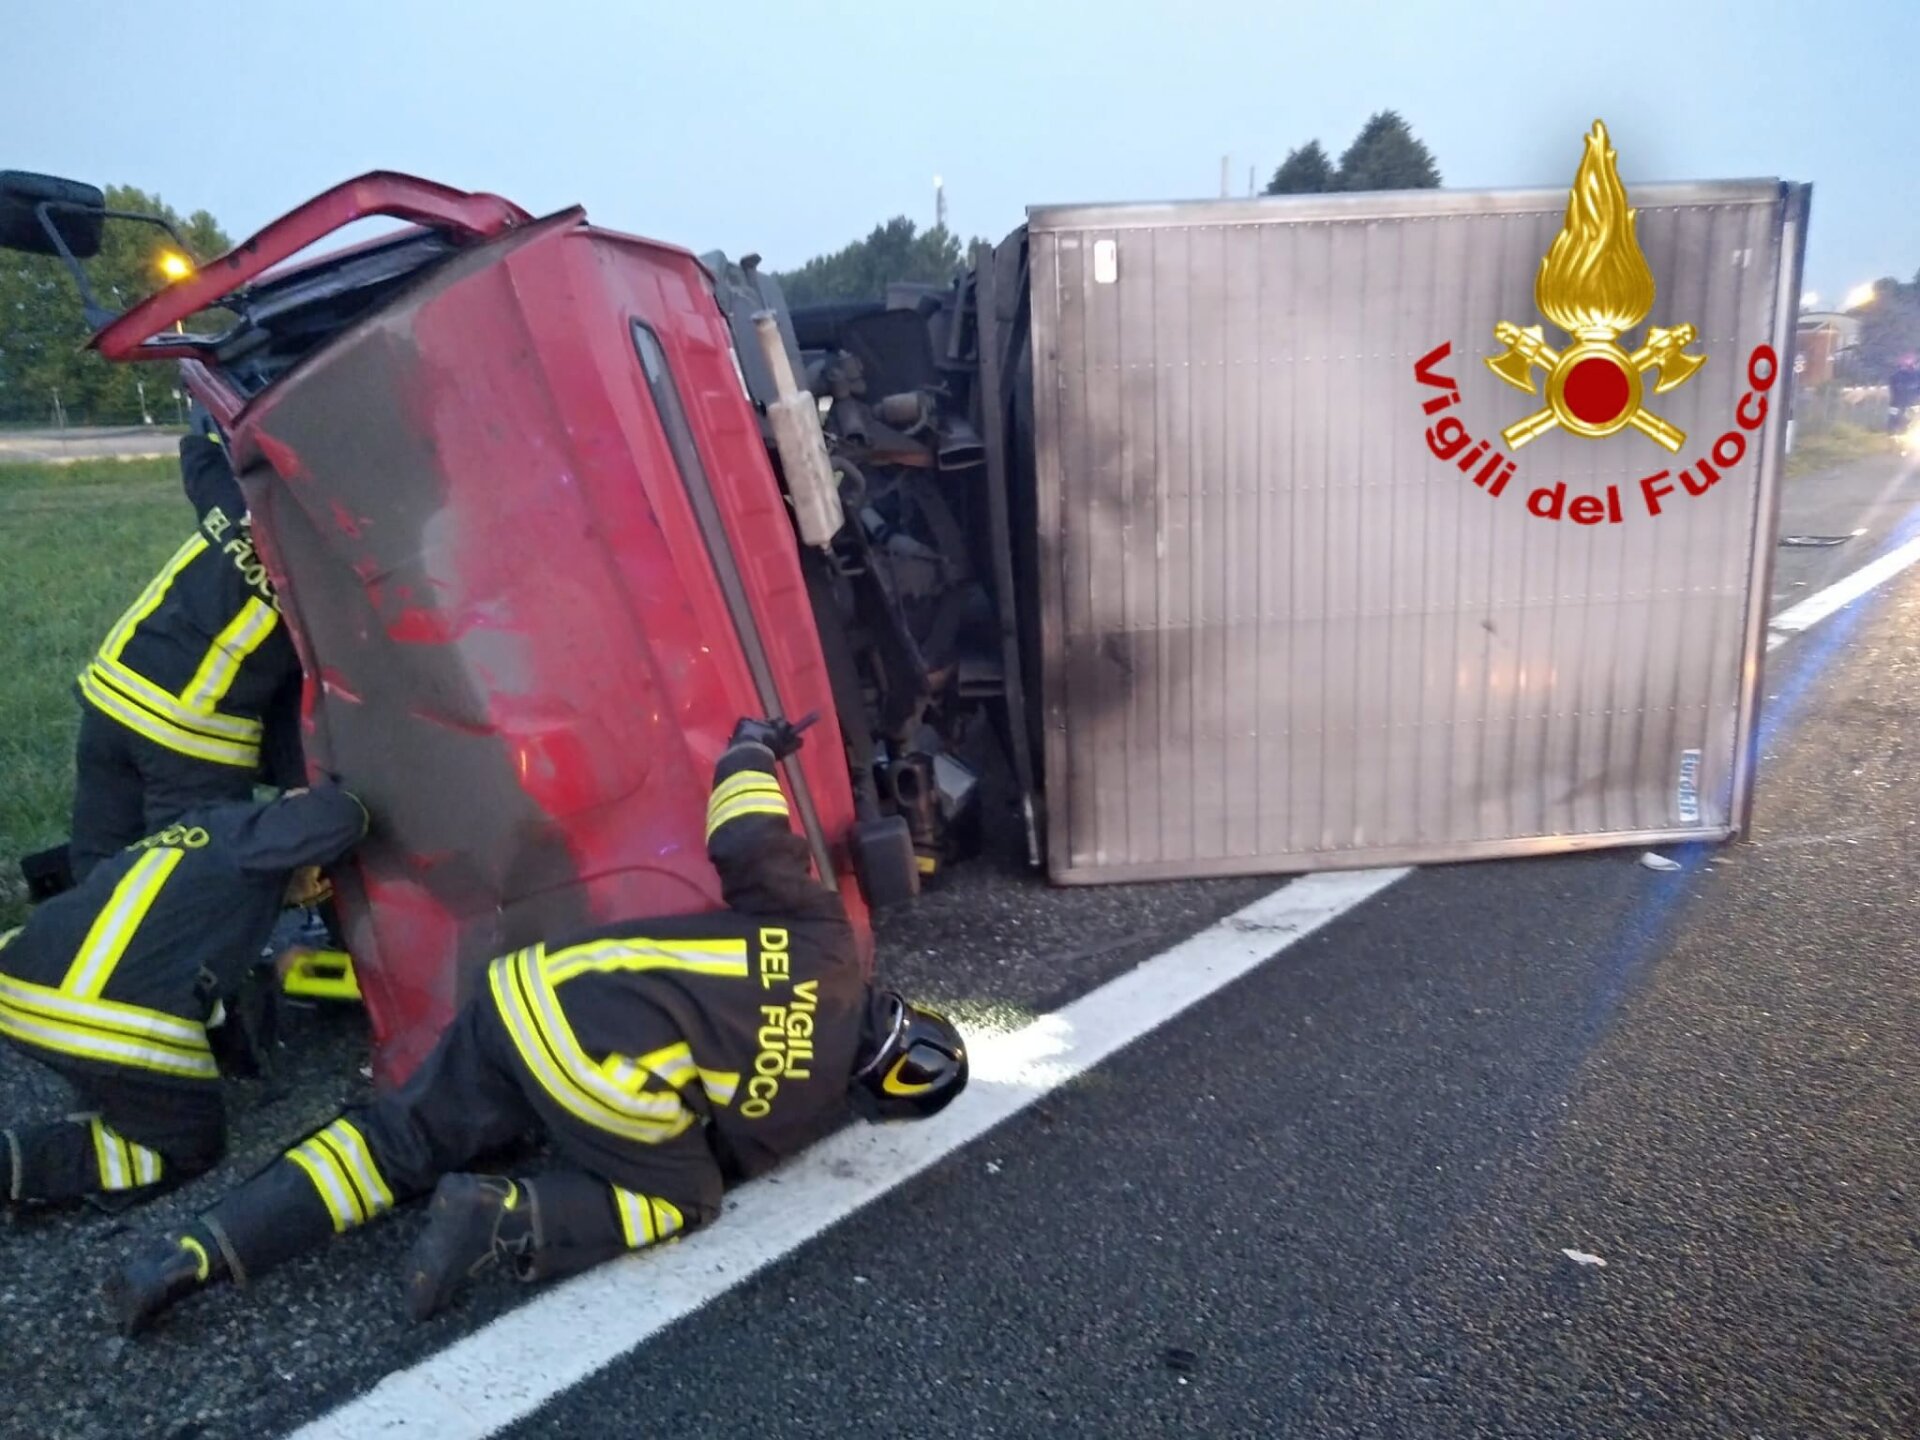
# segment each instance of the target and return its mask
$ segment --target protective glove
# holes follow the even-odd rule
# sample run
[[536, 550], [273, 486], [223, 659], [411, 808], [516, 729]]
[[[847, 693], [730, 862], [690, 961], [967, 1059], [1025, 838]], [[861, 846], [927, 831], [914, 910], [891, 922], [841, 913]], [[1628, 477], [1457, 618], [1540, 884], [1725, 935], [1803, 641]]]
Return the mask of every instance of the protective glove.
[[225, 448], [225, 436], [218, 424], [210, 413], [197, 400], [190, 403], [188, 416], [190, 432]]
[[778, 761], [796, 753], [802, 744], [801, 734], [818, 720], [817, 712], [811, 712], [797, 723], [782, 719], [767, 720], [744, 717], [737, 724], [730, 738], [730, 746], [745, 743], [757, 743], [768, 749]]

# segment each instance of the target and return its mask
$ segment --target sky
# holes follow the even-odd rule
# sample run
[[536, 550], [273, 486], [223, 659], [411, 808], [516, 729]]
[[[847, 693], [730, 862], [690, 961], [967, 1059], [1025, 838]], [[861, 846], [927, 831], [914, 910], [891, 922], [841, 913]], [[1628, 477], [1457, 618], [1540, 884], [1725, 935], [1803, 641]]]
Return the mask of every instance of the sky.
[[1814, 184], [1804, 286], [1829, 304], [1859, 282], [1920, 271], [1920, 157], [1908, 141], [1920, 39], [1920, 0], [1762, 0], [1578, 6], [1483, 0], [1396, 4], [1289, 1], [971, 0], [944, 6], [736, 0], [708, 9], [642, 0], [281, 0], [163, 6], [144, 0], [0, 0], [0, 54], [7, 56], [0, 166], [141, 186], [183, 212], [208, 208], [237, 239], [330, 185], [378, 167], [504, 195], [538, 214], [580, 202], [595, 222], [703, 251], [758, 252], [776, 270], [838, 247], [896, 213], [932, 223], [935, 174], [945, 179], [949, 224], [965, 237], [1003, 238], [1031, 205], [1217, 196], [1223, 155], [1237, 195], [1254, 166], [1261, 183], [1290, 148], [1316, 136], [1336, 158], [1371, 112], [1396, 108], [1433, 151], [1447, 187], [1568, 186], [1592, 120], [1607, 122], [1625, 182], [1776, 177]]

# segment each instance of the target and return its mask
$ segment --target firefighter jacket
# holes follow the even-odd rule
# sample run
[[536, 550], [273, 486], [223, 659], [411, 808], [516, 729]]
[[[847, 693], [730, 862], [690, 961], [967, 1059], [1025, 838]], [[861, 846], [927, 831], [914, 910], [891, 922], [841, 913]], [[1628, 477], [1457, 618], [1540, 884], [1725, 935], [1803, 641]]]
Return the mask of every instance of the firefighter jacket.
[[107, 1070], [165, 1083], [195, 1083], [219, 1078], [205, 1030], [212, 1008], [262, 956], [295, 868], [331, 863], [363, 838], [368, 814], [354, 796], [330, 784], [268, 802], [219, 804], [192, 809], [170, 826], [95, 867], [82, 884], [39, 905], [22, 928], [0, 939], [0, 1034], [60, 1069]]
[[267, 573], [254, 548], [244, 500], [219, 442], [191, 433], [180, 442], [183, 481], [199, 522], [195, 531], [112, 628], [77, 682], [84, 700], [129, 729], [170, 750], [196, 759], [251, 770], [259, 767], [264, 715], [282, 685], [300, 674], [298, 658], [281, 619]]
[[548, 1097], [573, 1119], [613, 1140], [661, 1147], [660, 1166], [684, 1164], [688, 1132], [702, 1126], [708, 1148], [725, 1178], [751, 1178], [821, 1137], [844, 1117], [851, 1075], [873, 1005], [840, 896], [812, 876], [805, 839], [793, 831], [770, 751], [746, 742], [731, 747], [718, 763], [707, 812], [707, 845], [728, 908], [702, 915], [612, 924], [498, 959], [488, 974], [493, 1000], [525, 1067]]

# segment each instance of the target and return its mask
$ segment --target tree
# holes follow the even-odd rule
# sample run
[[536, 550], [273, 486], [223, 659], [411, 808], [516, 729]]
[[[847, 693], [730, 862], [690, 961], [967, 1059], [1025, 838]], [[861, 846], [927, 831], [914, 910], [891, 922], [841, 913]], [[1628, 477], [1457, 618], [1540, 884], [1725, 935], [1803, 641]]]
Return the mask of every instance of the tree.
[[[130, 423], [142, 420], [141, 381], [147, 393], [146, 412], [163, 419], [170, 408], [162, 402], [174, 383], [170, 368], [108, 363], [83, 348], [88, 335], [78, 293], [64, 265], [55, 258], [0, 251], [0, 419], [46, 423], [57, 402], [71, 423]], [[160, 256], [175, 245], [165, 232], [151, 225], [115, 220], [107, 222], [99, 255], [82, 263], [99, 303], [118, 311], [129, 307], [166, 283], [158, 267]], [[110, 186], [105, 189], [107, 208], [163, 216], [182, 232], [193, 261], [204, 262], [232, 247], [213, 216], [202, 209], [183, 219], [161, 199], [132, 187]]]
[[1397, 112], [1389, 110], [1373, 114], [1340, 159], [1337, 188], [1346, 191], [1407, 190], [1439, 187], [1442, 180], [1432, 155]]
[[855, 241], [835, 252], [812, 259], [796, 270], [775, 275], [789, 304], [797, 306], [832, 300], [881, 298], [890, 283], [928, 283], [945, 286], [964, 266], [961, 241], [941, 224], [922, 234], [908, 217], [898, 216], [874, 228], [865, 239]]
[[1314, 139], [1290, 152], [1274, 173], [1263, 193], [1267, 195], [1322, 193], [1334, 188], [1335, 172], [1331, 161], [1318, 140]]
[[1374, 113], [1342, 156], [1337, 168], [1332, 165], [1317, 139], [1291, 151], [1265, 188], [1266, 195], [1431, 188], [1438, 188], [1442, 180], [1431, 152], [1414, 136], [1404, 119], [1393, 110]]
[[1882, 384], [1905, 355], [1920, 355], [1920, 273], [1916, 273], [1911, 285], [1888, 277], [1875, 283], [1873, 299], [1855, 312], [1860, 322], [1859, 342], [1848, 359], [1850, 371], [1866, 384]]

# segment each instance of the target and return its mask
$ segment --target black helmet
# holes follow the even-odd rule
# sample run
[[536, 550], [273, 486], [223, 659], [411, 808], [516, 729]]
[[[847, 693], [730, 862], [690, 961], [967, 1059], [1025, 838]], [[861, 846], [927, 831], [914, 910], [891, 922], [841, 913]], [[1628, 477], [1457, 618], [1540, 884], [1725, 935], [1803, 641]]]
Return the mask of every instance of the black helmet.
[[927, 1119], [946, 1107], [964, 1088], [969, 1074], [965, 1043], [957, 1029], [939, 1013], [910, 1005], [895, 992], [886, 991], [879, 996], [892, 1009], [889, 1027], [873, 1055], [854, 1073], [852, 1097], [856, 1109], [869, 1120]]

